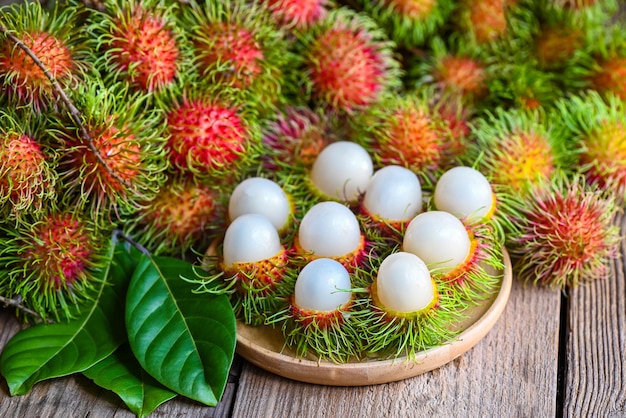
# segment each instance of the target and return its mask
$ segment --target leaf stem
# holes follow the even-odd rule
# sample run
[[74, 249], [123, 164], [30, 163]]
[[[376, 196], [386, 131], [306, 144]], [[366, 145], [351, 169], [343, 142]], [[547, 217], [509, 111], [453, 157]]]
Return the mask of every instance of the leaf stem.
[[0, 24], [0, 32], [14, 43], [28, 55], [33, 61], [43, 72], [48, 79], [59, 96], [60, 100], [66, 107], [69, 112], [71, 118], [78, 128], [82, 139], [85, 141], [97, 160], [112, 177], [121, 184], [127, 187], [130, 185], [120, 177], [118, 173], [111, 169], [107, 163], [103, 158], [100, 152], [96, 147], [91, 136], [82, 121], [80, 112], [76, 107], [58, 82], [48, 69], [28, 46], [7, 29], [4, 25]]

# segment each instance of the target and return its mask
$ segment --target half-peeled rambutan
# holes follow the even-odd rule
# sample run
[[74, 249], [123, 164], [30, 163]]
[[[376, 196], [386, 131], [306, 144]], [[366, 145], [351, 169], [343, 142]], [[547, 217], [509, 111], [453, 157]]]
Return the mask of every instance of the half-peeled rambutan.
[[[0, 23], [10, 35], [0, 35], [0, 89], [5, 91], [13, 105], [29, 105], [35, 112], [42, 113], [50, 106], [55, 107], [58, 94], [49, 78], [50, 76], [62, 87], [72, 87], [87, 65], [84, 56], [84, 39], [80, 31], [76, 19], [80, 9], [76, 6], [65, 5], [57, 7], [49, 13], [39, 2], [23, 2], [3, 9], [3, 13], [0, 17]], [[37, 59], [38, 63], [23, 48], [28, 48]]]
[[588, 187], [583, 176], [575, 175], [571, 179], [562, 174], [548, 181], [533, 186], [528, 194], [509, 201], [511, 209], [511, 224], [516, 227], [506, 234], [507, 245], [514, 260], [514, 267], [518, 277], [536, 283], [562, 289], [601, 278], [608, 274], [608, 261], [619, 256], [620, 228], [612, 223], [618, 207], [612, 198], [596, 188]]
[[313, 27], [302, 37], [299, 52], [303, 56], [305, 79], [309, 84], [306, 89], [311, 95], [313, 100], [322, 106], [341, 113], [352, 113], [366, 108], [380, 101], [385, 94], [396, 90], [401, 87], [400, 66], [394, 55], [393, 46], [384, 33], [371, 18], [347, 8], [339, 8], [329, 12], [328, 16]]
[[177, 75], [182, 59], [180, 48], [181, 36], [173, 21], [173, 17], [175, 10], [173, 5], [166, 7], [159, 0], [141, 1], [114, 1], [105, 3], [106, 9], [101, 12], [94, 11], [91, 17], [90, 31], [94, 34], [95, 49], [99, 55], [95, 58], [101, 71], [108, 80], [123, 80], [130, 83], [133, 87], [146, 91], [157, 91], [171, 84]]

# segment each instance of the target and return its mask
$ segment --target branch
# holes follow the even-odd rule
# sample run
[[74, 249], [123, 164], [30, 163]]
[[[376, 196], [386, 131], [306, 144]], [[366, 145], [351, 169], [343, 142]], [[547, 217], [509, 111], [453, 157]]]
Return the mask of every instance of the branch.
[[4, 25], [0, 24], [0, 32], [13, 42], [29, 56], [33, 61], [43, 72], [50, 82], [69, 112], [72, 119], [78, 128], [82, 139], [86, 142], [89, 148], [95, 156], [98, 163], [102, 165], [107, 172], [119, 183], [129, 187], [129, 183], [120, 177], [119, 174], [112, 170], [104, 159], [95, 145], [91, 136], [81, 120], [81, 115], [79, 111], [69, 98], [61, 86], [48, 69], [26, 44], [9, 31]]
[[[11, 306], [16, 308], [27, 314], [31, 315], [39, 321], [44, 321], [44, 319], [36, 312], [26, 307], [21, 304], [21, 298], [16, 299], [12, 299], [0, 296], [0, 303], [6, 307]], [[47, 320], [48, 324], [53, 322], [51, 320]]]

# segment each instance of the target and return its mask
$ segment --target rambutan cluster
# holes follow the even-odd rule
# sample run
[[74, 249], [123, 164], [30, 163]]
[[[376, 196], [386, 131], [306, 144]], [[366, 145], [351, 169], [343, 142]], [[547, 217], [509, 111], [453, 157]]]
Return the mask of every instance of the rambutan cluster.
[[[616, 252], [612, 216], [626, 194], [625, 36], [615, 17], [618, 2], [520, 1], [483, 0], [454, 2], [446, 0], [349, 2], [272, 0], [203, 2], [111, 0], [98, 10], [73, 2], [47, 11], [36, 1], [3, 8], [0, 17], [0, 223], [1, 295], [18, 300], [41, 317], [56, 319], [73, 314], [72, 304], [87, 300], [111, 234], [120, 230], [153, 254], [195, 259], [222, 281], [240, 317], [249, 323], [278, 323], [298, 350], [341, 361], [351, 356], [410, 354], [451, 337], [444, 323], [453, 321], [457, 311], [497, 285], [489, 271], [501, 269], [502, 247], [509, 246], [521, 275], [541, 277], [537, 282], [565, 288], [600, 276]], [[419, 281], [435, 295], [422, 305], [386, 306], [385, 284], [377, 282], [383, 259], [410, 248], [403, 241], [410, 224], [422, 212], [447, 212], [435, 196], [438, 180], [455, 165], [473, 169], [485, 177], [494, 190], [481, 195], [479, 206], [457, 218], [467, 251], [454, 272], [430, 269], [431, 279]], [[272, 181], [279, 190], [277, 213], [288, 212], [283, 224], [264, 229], [254, 258], [240, 257], [221, 246], [241, 213], [230, 211], [229, 200], [241, 183], [249, 177]], [[352, 288], [333, 310], [309, 304], [293, 294], [301, 271], [319, 258], [330, 259], [346, 270]], [[329, 247], [318, 246], [300, 227], [321, 233], [325, 221], [306, 216], [328, 203], [344, 213], [343, 221], [328, 227], [341, 234], [324, 236]], [[358, 339], [379, 331], [394, 344]], [[399, 176], [392, 184], [378, 184], [391, 172]], [[411, 256], [403, 257], [399, 263], [415, 263]], [[268, 200], [250, 207], [272, 207]], [[403, 204], [401, 210], [386, 206], [394, 202]], [[337, 284], [346, 279], [339, 268]], [[403, 332], [413, 339], [395, 338]]]

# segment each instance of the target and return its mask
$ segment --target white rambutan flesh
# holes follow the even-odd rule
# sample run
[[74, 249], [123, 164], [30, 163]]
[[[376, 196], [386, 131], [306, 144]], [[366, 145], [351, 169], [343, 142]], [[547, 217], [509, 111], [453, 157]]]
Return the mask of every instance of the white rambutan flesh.
[[376, 296], [383, 308], [398, 312], [417, 312], [425, 309], [432, 304], [436, 296], [436, 287], [431, 277], [429, 270], [424, 261], [414, 254], [405, 252], [397, 252], [388, 256], [381, 262], [376, 279]]
[[355, 202], [365, 190], [374, 170], [372, 158], [361, 145], [347, 141], [339, 141], [327, 145], [316, 158], [311, 171], [311, 181], [320, 192], [329, 197], [344, 202]]
[[345, 267], [340, 263], [334, 260], [326, 258], [319, 258], [308, 263], [300, 272], [296, 281], [294, 293], [294, 303], [301, 309], [328, 312], [334, 311], [344, 306], [350, 301], [351, 295], [351, 283], [349, 274]]
[[460, 220], [450, 213], [442, 211], [428, 211], [420, 214], [413, 218], [407, 227], [403, 240], [403, 251], [413, 253], [422, 259], [428, 266], [431, 272], [448, 273], [466, 261], [470, 253], [471, 247], [471, 241], [468, 231]]
[[287, 225], [292, 213], [292, 207], [289, 198], [280, 186], [272, 180], [260, 177], [253, 177], [244, 180], [237, 185], [230, 196], [228, 208], [229, 217], [232, 221], [243, 214], [256, 213], [266, 216], [272, 223], [276, 229], [280, 231]]
[[492, 187], [488, 179], [479, 171], [470, 167], [462, 166], [458, 166], [448, 170], [441, 176], [437, 182], [434, 193], [434, 202], [437, 209], [448, 212], [461, 219], [466, 218], [479, 221], [490, 216], [494, 209], [495, 201]]
[[317, 257], [340, 257], [357, 250], [361, 244], [361, 232], [359, 223], [353, 212], [341, 203], [330, 201], [315, 204], [306, 214], [301, 221], [298, 231], [298, 242], [301, 249], [312, 254]]
[[422, 193], [420, 181], [416, 175], [410, 170], [400, 166], [390, 165], [377, 170], [371, 178], [365, 191], [363, 206], [369, 214], [382, 220], [395, 221], [405, 221], [409, 220], [422, 210]]
[[223, 245], [223, 262], [226, 267], [232, 266], [236, 263], [252, 263], [268, 259], [283, 251], [278, 232], [269, 219], [262, 215], [258, 214], [246, 214], [238, 217], [230, 224], [226, 230]]

